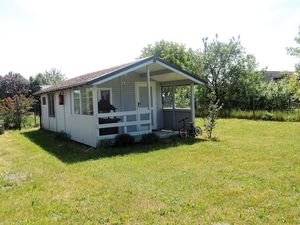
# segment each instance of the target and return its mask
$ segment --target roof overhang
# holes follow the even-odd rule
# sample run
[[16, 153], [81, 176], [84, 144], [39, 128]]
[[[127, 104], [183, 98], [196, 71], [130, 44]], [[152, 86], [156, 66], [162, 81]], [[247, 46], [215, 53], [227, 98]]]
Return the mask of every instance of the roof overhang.
[[87, 80], [83, 80], [74, 84], [66, 86], [62, 85], [55, 87], [52, 86], [43, 90], [34, 93], [34, 95], [39, 95], [51, 92], [60, 91], [85, 85], [96, 85], [101, 84], [126, 74], [132, 73], [136, 73], [142, 75], [147, 73], [147, 67], [149, 67], [151, 79], [160, 82], [165, 83], [170, 81], [175, 82], [184, 80], [190, 82], [188, 83], [193, 83], [203, 85], [205, 84], [205, 81], [200, 78], [200, 77], [190, 73], [172, 64], [165, 62], [159, 58], [153, 57], [149, 57], [147, 58], [141, 59], [130, 64], [126, 64], [122, 67], [120, 66], [116, 69], [100, 75], [96, 78]]
[[150, 57], [145, 59], [144, 59], [125, 67], [102, 76], [94, 80], [89, 82], [89, 84], [98, 85], [106, 82], [126, 74], [133, 73], [133, 72], [142, 75], [146, 74], [147, 67], [149, 67], [151, 79], [160, 82], [164, 82], [180, 80], [188, 80], [192, 83], [203, 85], [206, 82], [197, 76], [190, 73], [180, 68], [169, 63], [167, 63], [160, 59], [155, 57]]

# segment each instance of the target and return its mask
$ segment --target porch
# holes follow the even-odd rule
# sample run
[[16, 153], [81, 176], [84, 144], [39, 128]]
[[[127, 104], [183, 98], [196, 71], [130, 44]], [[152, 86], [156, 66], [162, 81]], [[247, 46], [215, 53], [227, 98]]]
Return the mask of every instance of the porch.
[[195, 84], [199, 84], [195, 80], [179, 70], [159, 62], [155, 62], [148, 65], [135, 68], [119, 76], [99, 82], [93, 83], [93, 108], [96, 109], [96, 134], [98, 140], [113, 139], [119, 134], [129, 134], [137, 137], [149, 133], [154, 132], [162, 138], [165, 138], [175, 134], [179, 127], [178, 120], [188, 117], [190, 122], [194, 122], [195, 118]]

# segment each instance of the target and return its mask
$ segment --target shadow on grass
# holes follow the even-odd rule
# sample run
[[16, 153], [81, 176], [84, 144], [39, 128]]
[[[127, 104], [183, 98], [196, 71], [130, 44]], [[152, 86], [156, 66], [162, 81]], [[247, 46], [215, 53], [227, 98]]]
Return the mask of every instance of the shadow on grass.
[[179, 137], [175, 136], [167, 139], [163, 139], [158, 143], [151, 145], [143, 145], [138, 143], [133, 146], [121, 148], [122, 147], [112, 147], [104, 149], [94, 149], [82, 144], [76, 142], [70, 141], [64, 141], [56, 139], [56, 133], [54, 132], [43, 130], [32, 130], [22, 132], [22, 136], [23, 135], [49, 153], [53, 155], [63, 162], [71, 164], [88, 160], [94, 160], [96, 159], [110, 157], [126, 155], [134, 153], [144, 153], [161, 150], [166, 148], [179, 146], [182, 145], [192, 145], [196, 143], [206, 141], [203, 139], [180, 139]]

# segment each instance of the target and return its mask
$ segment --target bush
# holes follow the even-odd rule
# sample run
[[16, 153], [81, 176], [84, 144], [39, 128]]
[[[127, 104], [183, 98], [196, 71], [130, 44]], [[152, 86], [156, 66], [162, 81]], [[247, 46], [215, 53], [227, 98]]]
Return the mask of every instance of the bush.
[[113, 143], [112, 142], [111, 140], [107, 139], [103, 140], [100, 140], [97, 144], [96, 148], [99, 149], [106, 149], [111, 147]]
[[[279, 121], [300, 121], [300, 109], [293, 109], [295, 110], [285, 111], [273, 111], [257, 110], [255, 111], [256, 119], [268, 120]], [[234, 110], [227, 111], [223, 111], [222, 113], [222, 117], [229, 118], [249, 119], [254, 119], [252, 111], [246, 111], [238, 110], [232, 109]]]
[[16, 128], [22, 124], [24, 124], [25, 121], [28, 115], [30, 115], [30, 111], [35, 101], [32, 97], [18, 96], [11, 97], [9, 97], [2, 99], [0, 99], [0, 118], [4, 120], [4, 126], [7, 128]]
[[157, 136], [155, 133], [150, 133], [142, 135], [141, 143], [144, 144], [154, 144], [158, 142], [159, 142], [160, 138], [159, 140], [158, 134]]
[[273, 120], [273, 114], [268, 112], [265, 112], [261, 117], [262, 120]]
[[55, 137], [56, 139], [68, 142], [71, 141], [71, 136], [67, 133], [62, 131], [57, 133], [56, 132]]
[[128, 134], [120, 134], [116, 136], [115, 141], [116, 146], [120, 147], [124, 147], [133, 145], [135, 142], [135, 141], [134, 137]]

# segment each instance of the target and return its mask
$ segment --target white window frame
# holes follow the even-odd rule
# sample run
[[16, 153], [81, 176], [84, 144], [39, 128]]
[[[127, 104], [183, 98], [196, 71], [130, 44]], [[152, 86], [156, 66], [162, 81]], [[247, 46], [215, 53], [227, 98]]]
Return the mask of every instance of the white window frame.
[[[92, 93], [92, 99], [93, 99], [93, 87], [91, 86], [84, 86], [80, 88], [80, 111], [81, 109], [80, 113], [81, 115], [88, 116], [92, 116], [94, 115], [94, 111], [93, 100], [92, 102], [93, 109], [93, 113], [91, 114], [83, 114], [82, 103], [82, 89], [91, 89]], [[87, 100], [88, 102], [88, 97]]]
[[[55, 118], [56, 114], [55, 105], [56, 102], [55, 97], [56, 97], [55, 93], [49, 93], [48, 96], [48, 103], [49, 101], [48, 106], [48, 116], [54, 118]], [[51, 104], [53, 109], [53, 114], [50, 113], [51, 109], [50, 111], [51, 106], [50, 108]], [[53, 96], [53, 106], [51, 102], [51, 101], [50, 96]]]
[[[82, 115], [82, 111], [81, 100], [81, 88], [73, 88], [72, 91], [72, 99], [71, 97], [72, 101], [72, 114], [77, 115]], [[74, 106], [75, 108], [74, 99], [74, 90], [79, 90], [79, 103], [80, 109], [79, 113], [75, 113]]]

